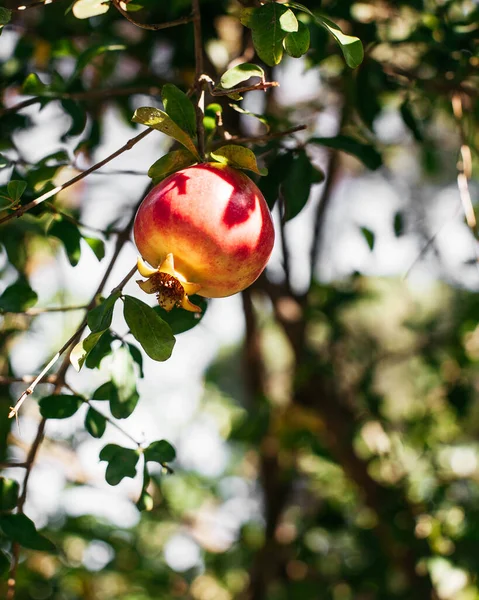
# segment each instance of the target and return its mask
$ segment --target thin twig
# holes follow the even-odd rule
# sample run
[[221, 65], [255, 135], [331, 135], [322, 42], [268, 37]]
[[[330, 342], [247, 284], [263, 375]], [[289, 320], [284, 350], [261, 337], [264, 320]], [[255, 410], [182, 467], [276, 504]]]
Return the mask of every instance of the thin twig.
[[204, 67], [202, 34], [201, 29], [201, 15], [200, 11], [199, 0], [192, 0], [194, 33], [195, 63], [195, 79], [196, 103], [195, 107], [196, 111], [197, 135], [198, 139], [198, 151], [203, 160], [205, 155], [205, 148], [204, 113], [204, 87], [205, 81], [203, 78]]
[[209, 91], [212, 96], [227, 96], [234, 93], [242, 93], [250, 91], [257, 91], [266, 90], [271, 88], [280, 86], [279, 82], [274, 81], [270, 82], [261, 82], [254, 85], [235, 88], [229, 89], [225, 89], [213, 88], [210, 84]]
[[[27, 316], [37, 316], [41, 314], [56, 312], [64, 312], [82, 310], [86, 309], [88, 307], [85, 305], [80, 305], [76, 306], [52, 307], [39, 307], [31, 308], [25, 311], [17, 312], [19, 311], [0, 311], [0, 315], [11, 314], [19, 314]], [[0, 384], [1, 382], [1, 376], [0, 378]]]
[[[270, 133], [259, 136], [253, 137], [248, 137], [232, 136], [227, 140], [230, 142], [239, 144], [248, 143], [254, 144], [268, 141], [272, 139], [288, 136], [303, 130], [307, 129], [307, 125], [301, 125], [282, 131]], [[223, 145], [225, 141], [221, 140], [213, 144], [213, 149], [217, 148]]]
[[160, 88], [156, 86], [138, 86], [127, 88], [116, 88], [96, 89], [73, 93], [63, 93], [53, 94], [47, 97], [40, 97], [36, 96], [20, 102], [10, 107], [6, 108], [0, 110], [0, 118], [8, 114], [15, 113], [22, 109], [47, 99], [52, 100], [61, 100], [65, 99], [78, 100], [91, 100], [101, 98], [107, 98], [114, 97], [137, 94], [143, 94], [157, 96], [160, 92]]
[[182, 17], [175, 20], [163, 23], [157, 24], [152, 24], [139, 22], [134, 19], [127, 10], [123, 9], [121, 5], [123, 2], [120, 0], [112, 0], [113, 6], [130, 22], [136, 26], [143, 29], [156, 31], [164, 29], [170, 28], [189, 23], [193, 20], [193, 17], [191, 16]]
[[85, 171], [65, 183], [42, 195], [38, 198], [21, 207], [14, 212], [7, 215], [7, 216], [0, 220], [0, 225], [14, 218], [19, 218], [26, 212], [52, 197], [61, 191], [73, 185], [84, 178], [92, 172], [97, 170], [124, 152], [129, 150], [145, 137], [151, 133], [154, 129], [147, 129], [135, 137], [129, 140], [126, 144], [103, 160], [97, 163]]

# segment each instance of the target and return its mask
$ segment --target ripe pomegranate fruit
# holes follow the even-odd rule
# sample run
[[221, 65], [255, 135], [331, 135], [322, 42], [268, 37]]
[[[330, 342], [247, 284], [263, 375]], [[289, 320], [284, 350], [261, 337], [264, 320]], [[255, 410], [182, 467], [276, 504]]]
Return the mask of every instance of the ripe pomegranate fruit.
[[243, 290], [255, 281], [264, 269], [272, 251], [274, 240], [274, 230], [270, 213], [264, 197], [251, 179], [241, 171], [219, 163], [203, 163], [178, 171], [159, 183], [146, 197], [138, 209], [134, 225], [134, 238], [140, 254], [153, 268], [149, 267], [139, 258], [138, 270], [147, 280], [137, 282], [146, 293], [157, 293], [159, 305], [169, 311], [176, 305], [195, 312], [201, 310], [189, 301], [188, 295], [195, 293], [207, 297], [226, 297]]

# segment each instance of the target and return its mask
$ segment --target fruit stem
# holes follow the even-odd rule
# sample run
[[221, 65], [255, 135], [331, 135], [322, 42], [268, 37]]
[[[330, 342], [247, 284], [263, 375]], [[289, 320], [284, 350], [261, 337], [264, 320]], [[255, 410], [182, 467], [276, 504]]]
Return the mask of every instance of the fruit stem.
[[202, 77], [204, 69], [201, 18], [199, 0], [192, 0], [194, 35], [195, 59], [195, 87], [197, 99], [195, 108], [196, 110], [197, 135], [198, 141], [198, 150], [203, 162], [205, 158], [205, 135], [203, 119], [204, 117], [204, 84]]

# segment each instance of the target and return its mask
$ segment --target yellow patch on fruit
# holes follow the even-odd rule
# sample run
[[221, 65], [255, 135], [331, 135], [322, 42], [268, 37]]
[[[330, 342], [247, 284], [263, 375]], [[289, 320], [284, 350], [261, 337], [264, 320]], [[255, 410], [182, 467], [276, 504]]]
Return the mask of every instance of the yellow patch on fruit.
[[189, 282], [175, 269], [173, 253], [169, 253], [161, 264], [157, 269], [149, 267], [140, 256], [137, 261], [137, 267], [139, 272], [146, 280], [137, 280], [138, 284], [143, 291], [149, 294], [155, 293], [157, 296], [158, 304], [167, 311], [171, 311], [176, 306], [191, 312], [201, 312], [201, 308], [189, 301], [188, 295], [197, 293], [202, 285]]

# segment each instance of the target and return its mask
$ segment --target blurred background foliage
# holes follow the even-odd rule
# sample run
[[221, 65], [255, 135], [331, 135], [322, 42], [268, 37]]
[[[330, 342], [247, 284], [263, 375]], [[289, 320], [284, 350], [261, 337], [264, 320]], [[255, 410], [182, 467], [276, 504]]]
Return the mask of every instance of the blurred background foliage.
[[[242, 338], [216, 350], [204, 373], [192, 424], [206, 418], [219, 438], [224, 462], [217, 468], [196, 468], [179, 457], [170, 476], [158, 468], [148, 488], [155, 507], [124, 523], [80, 510], [76, 516], [59, 505], [43, 519], [39, 496], [48, 495], [48, 482], [31, 489], [30, 514], [60, 551], [55, 555], [33, 550], [22, 551], [17, 584], [17, 599], [90, 600], [184, 598], [199, 600], [282, 600], [479, 599], [479, 540], [479, 443], [477, 289], [479, 284], [476, 233], [466, 227], [455, 177], [463, 168], [460, 149], [468, 148], [477, 167], [479, 4], [471, 0], [306, 1], [309, 10], [318, 10], [362, 41], [366, 54], [360, 68], [349, 70], [333, 38], [303, 15], [311, 35], [311, 48], [302, 60], [285, 59], [278, 68], [266, 68], [268, 80], [278, 79], [282, 87], [246, 94], [241, 107], [266, 118], [271, 133], [303, 124], [308, 128], [292, 138], [268, 138], [252, 147], [271, 173], [259, 183], [275, 212], [279, 244], [269, 269], [235, 306], [234, 318], [244, 324]], [[192, 24], [158, 31], [139, 29], [111, 7], [106, 14], [86, 20], [75, 19], [66, 1], [53, 4], [16, 12], [0, 38], [0, 69], [3, 93], [0, 111], [0, 142], [5, 186], [10, 179], [28, 182], [20, 202], [27, 202], [103, 157], [134, 135], [131, 115], [139, 105], [157, 106], [161, 84], [170, 81], [186, 91], [193, 85], [195, 68]], [[24, 312], [35, 303], [27, 284], [49, 264], [61, 281], [47, 300], [51, 305], [79, 303], [62, 278], [84, 260], [88, 244], [100, 260], [129, 219], [146, 186], [146, 171], [164, 150], [157, 141], [130, 164], [127, 152], [118, 173], [112, 162], [109, 178], [129, 176], [127, 191], [115, 187], [112, 202], [105, 184], [79, 184], [24, 216], [0, 227], [2, 293], [12, 282], [25, 283]], [[72, 329], [69, 319], [40, 327], [30, 314], [11, 314], [4, 293], [0, 349], [1, 460], [25, 460], [32, 422], [38, 422], [38, 411], [26, 408], [24, 435], [6, 415], [22, 388], [7, 379], [31, 374], [20, 359], [12, 362], [18, 342], [29, 329], [61, 341], [46, 350], [54, 354]], [[215, 81], [237, 60], [256, 62], [249, 30], [238, 22], [239, 10], [257, 2], [201, 0], [206, 70]], [[63, 470], [88, 436], [80, 425], [46, 437], [43, 461], [55, 456]], [[128, 13], [142, 23], [160, 23], [191, 14], [190, 0], [141, 0], [142, 11]], [[224, 130], [240, 136], [267, 134], [263, 122], [233, 110], [222, 96]], [[338, 135], [351, 136], [361, 145], [350, 156], [321, 139]], [[96, 487], [81, 471], [65, 476], [66, 488]], [[116, 347], [115, 335], [92, 362], [94, 368]], [[283, 201], [298, 217], [285, 225]], [[162, 389], [162, 379], [151, 374], [147, 384]], [[47, 122], [39, 129], [37, 116], [49, 110]], [[477, 198], [477, 181], [469, 182], [472, 199]], [[18, 469], [8, 469], [6, 476], [22, 479]], [[5, 8], [16, 9], [16, 2], [4, 0]], [[201, 460], [216, 464], [214, 453]], [[0, 541], [8, 557], [9, 541]], [[187, 362], [180, 377], [190, 376]], [[24, 110], [11, 108], [27, 100]]]

